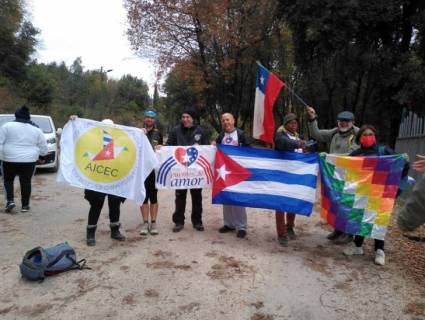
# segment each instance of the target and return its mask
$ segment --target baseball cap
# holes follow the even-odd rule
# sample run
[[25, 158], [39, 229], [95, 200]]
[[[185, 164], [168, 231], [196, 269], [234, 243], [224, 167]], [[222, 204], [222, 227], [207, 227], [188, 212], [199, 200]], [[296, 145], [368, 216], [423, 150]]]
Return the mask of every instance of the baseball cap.
[[147, 110], [144, 112], [144, 116], [147, 117], [155, 118], [157, 115], [157, 113], [155, 111], [151, 110]]
[[341, 120], [354, 121], [354, 117], [355, 118], [353, 113], [349, 111], [344, 111], [340, 113], [337, 116], [337, 120]]

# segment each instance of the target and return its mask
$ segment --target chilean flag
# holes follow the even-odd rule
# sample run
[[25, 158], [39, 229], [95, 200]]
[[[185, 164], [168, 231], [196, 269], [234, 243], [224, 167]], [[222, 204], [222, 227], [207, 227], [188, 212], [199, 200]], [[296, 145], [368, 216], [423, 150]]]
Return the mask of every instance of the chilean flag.
[[253, 137], [264, 141], [273, 144], [273, 140], [275, 128], [273, 109], [276, 100], [282, 88], [284, 87], [285, 83], [278, 78], [277, 76], [270, 72], [263, 66], [260, 63], [258, 66], [256, 84], [256, 91], [253, 122]]
[[212, 203], [279, 210], [309, 216], [312, 211], [316, 197], [316, 189], [318, 169], [318, 153], [307, 154], [226, 145], [218, 144], [217, 148], [214, 169], [212, 196]]

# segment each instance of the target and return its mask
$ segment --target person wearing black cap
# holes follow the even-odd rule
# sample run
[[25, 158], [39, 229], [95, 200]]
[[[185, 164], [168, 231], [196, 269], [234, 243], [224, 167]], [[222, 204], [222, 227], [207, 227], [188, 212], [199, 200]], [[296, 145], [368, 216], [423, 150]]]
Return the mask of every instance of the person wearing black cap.
[[[143, 220], [143, 225], [140, 231], [140, 235], [148, 235], [149, 232], [152, 235], [157, 235], [158, 233], [157, 225], [156, 220], [158, 212], [157, 190], [155, 186], [155, 171], [153, 170], [146, 179], [144, 184], [145, 184], [146, 195], [143, 204], [140, 208]], [[163, 138], [162, 134], [155, 124], [155, 119], [157, 115], [156, 111], [150, 110], [146, 110], [144, 113], [144, 125], [143, 129], [150, 143], [155, 150], [156, 146], [163, 144]], [[149, 215], [151, 220], [149, 225]]]
[[[292, 113], [286, 114], [283, 119], [283, 123], [281, 127], [279, 127], [275, 135], [275, 149], [283, 151], [304, 152], [306, 145], [306, 141], [300, 138], [298, 131], [298, 123], [296, 115]], [[275, 215], [278, 240], [279, 244], [283, 246], [288, 246], [288, 239], [296, 239], [296, 235], [294, 229], [295, 213], [284, 212], [276, 211]]]
[[14, 200], [14, 179], [18, 175], [21, 188], [21, 212], [27, 212], [30, 208], [31, 182], [32, 177], [35, 171], [36, 162], [40, 156], [47, 155], [48, 152], [46, 140], [43, 133], [30, 119], [30, 114], [29, 110], [25, 105], [15, 111], [15, 121], [9, 122], [3, 125], [0, 129], [0, 152], [2, 163], [2, 169], [6, 194], [6, 202], [5, 212], [11, 212], [16, 206]]
[[[329, 152], [335, 154], [348, 154], [359, 148], [355, 140], [357, 134], [360, 129], [354, 125], [354, 114], [349, 111], [340, 112], [337, 116], [337, 127], [327, 130], [321, 130], [318, 128], [317, 115], [313, 107], [306, 107], [308, 119], [308, 126], [311, 136], [318, 141], [328, 143], [330, 143]], [[345, 244], [352, 241], [353, 237], [342, 232], [335, 230], [326, 237], [330, 240], [333, 241], [337, 244]]]
[[[165, 145], [172, 146], [176, 146], [205, 145], [209, 144], [208, 138], [203, 128], [195, 124], [194, 120], [198, 118], [197, 111], [193, 108], [187, 108], [181, 114], [181, 123], [170, 131], [169, 136]], [[188, 189], [183, 189], [181, 190], [176, 190], [175, 195], [175, 205], [176, 207], [173, 216], [173, 222], [176, 224], [173, 228], [173, 232], [180, 232], [184, 227], [187, 190]], [[191, 219], [194, 228], [199, 231], [204, 231], [204, 227], [202, 221], [202, 189], [190, 189], [192, 200], [192, 212]]]

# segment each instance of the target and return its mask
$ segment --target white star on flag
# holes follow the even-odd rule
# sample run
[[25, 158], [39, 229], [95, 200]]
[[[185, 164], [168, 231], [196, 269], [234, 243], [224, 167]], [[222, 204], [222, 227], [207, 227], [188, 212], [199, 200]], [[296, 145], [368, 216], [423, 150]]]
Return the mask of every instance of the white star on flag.
[[261, 84], [264, 85], [264, 80], [266, 79], [262, 76], [261, 75], [260, 80]]
[[216, 179], [217, 181], [220, 177], [223, 181], [225, 181], [226, 175], [230, 174], [231, 172], [232, 171], [227, 171], [224, 164], [218, 169], [216, 169], [218, 173], [217, 179]]
[[188, 158], [187, 154], [186, 154], [181, 157], [181, 161], [184, 163], [188, 162], [189, 159]]

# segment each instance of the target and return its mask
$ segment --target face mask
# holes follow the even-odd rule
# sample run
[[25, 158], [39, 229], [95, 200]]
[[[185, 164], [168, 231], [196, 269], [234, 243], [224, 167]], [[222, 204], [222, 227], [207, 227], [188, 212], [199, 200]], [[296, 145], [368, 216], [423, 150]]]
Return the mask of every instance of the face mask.
[[360, 142], [361, 146], [368, 148], [376, 144], [376, 139], [374, 135], [369, 135], [371, 136], [361, 136], [360, 138]]

